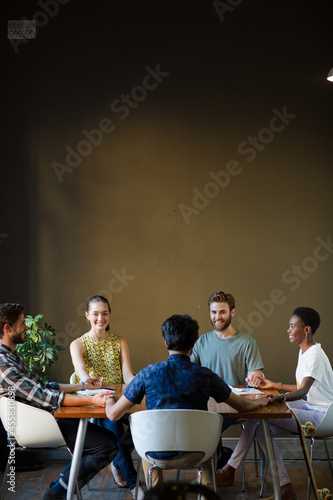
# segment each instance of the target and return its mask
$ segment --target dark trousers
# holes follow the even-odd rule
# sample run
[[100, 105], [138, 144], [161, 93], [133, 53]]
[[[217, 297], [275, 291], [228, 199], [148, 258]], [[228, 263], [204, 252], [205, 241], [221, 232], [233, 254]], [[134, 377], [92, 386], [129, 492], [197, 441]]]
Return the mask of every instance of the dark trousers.
[[[78, 483], [80, 489], [114, 459], [118, 452], [116, 444], [116, 439], [112, 432], [99, 426], [89, 422], [85, 439], [81, 461], [78, 474]], [[79, 419], [58, 419], [57, 422], [66, 442], [72, 451], [74, 448], [79, 422]], [[68, 486], [70, 467], [70, 463], [61, 474], [61, 482]]]
[[134, 448], [129, 427], [125, 433], [123, 421], [128, 424], [128, 420], [112, 421], [106, 418], [104, 419], [98, 419], [97, 423], [104, 428], [110, 430], [117, 437], [117, 443], [118, 453], [113, 461], [114, 465], [121, 470], [129, 488], [131, 489], [136, 486], [137, 474], [132, 461], [131, 453]]

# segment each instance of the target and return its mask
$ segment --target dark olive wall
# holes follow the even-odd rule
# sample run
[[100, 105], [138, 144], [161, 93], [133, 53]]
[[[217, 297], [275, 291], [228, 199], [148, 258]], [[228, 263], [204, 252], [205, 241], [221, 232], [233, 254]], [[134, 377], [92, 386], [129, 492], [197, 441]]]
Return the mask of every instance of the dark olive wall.
[[[310, 305], [320, 311], [323, 323], [316, 337], [333, 360], [331, 332], [332, 234], [332, 118], [333, 86], [325, 78], [332, 65], [331, 2], [325, 1], [178, 1], [49, 0], [29, 1], [2, 0], [0, 5], [2, 70], [2, 185], [0, 243], [2, 270], [1, 301], [25, 301], [31, 314], [42, 313], [56, 329], [58, 342], [68, 348], [70, 341], [87, 330], [83, 312], [86, 300], [97, 292], [106, 295], [112, 303], [111, 330], [128, 338], [134, 370], [166, 357], [159, 326], [171, 313], [189, 313], [200, 322], [200, 334], [210, 330], [207, 297], [220, 288], [236, 295], [235, 325], [257, 338], [268, 377], [293, 382], [299, 347], [290, 345], [286, 332], [291, 310], [300, 305]], [[7, 39], [7, 20], [35, 19], [38, 29], [36, 39], [20, 43]], [[55, 378], [66, 380], [72, 370], [67, 348], [53, 373]]]

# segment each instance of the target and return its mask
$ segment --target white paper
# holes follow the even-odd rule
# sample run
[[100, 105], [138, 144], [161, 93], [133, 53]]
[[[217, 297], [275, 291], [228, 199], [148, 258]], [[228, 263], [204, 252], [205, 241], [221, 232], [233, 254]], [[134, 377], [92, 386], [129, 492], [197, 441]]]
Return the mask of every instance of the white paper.
[[255, 388], [237, 388], [230, 386], [229, 387], [231, 388], [232, 392], [236, 394], [237, 395], [257, 394], [263, 394], [265, 393]]
[[114, 392], [104, 388], [100, 389], [89, 390], [89, 389], [84, 390], [80, 390], [76, 392], [77, 395], [82, 396], [91, 396], [96, 394], [105, 392], [109, 392], [114, 394]]

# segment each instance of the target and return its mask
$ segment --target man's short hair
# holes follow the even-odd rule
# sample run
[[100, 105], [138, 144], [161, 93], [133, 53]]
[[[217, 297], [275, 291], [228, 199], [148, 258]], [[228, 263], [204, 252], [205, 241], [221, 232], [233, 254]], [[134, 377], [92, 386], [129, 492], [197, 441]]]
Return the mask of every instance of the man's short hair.
[[302, 322], [305, 326], [310, 326], [312, 335], [314, 335], [318, 328], [321, 320], [318, 312], [312, 308], [308, 307], [298, 307], [293, 311], [293, 315], [297, 316]]
[[235, 309], [235, 300], [233, 296], [229, 293], [226, 293], [222, 291], [218, 291], [220, 292], [215, 292], [209, 297], [208, 302], [209, 307], [214, 302], [227, 302], [230, 308], [230, 311], [234, 309]]
[[198, 338], [199, 326], [197, 321], [193, 319], [188, 315], [173, 315], [164, 322], [161, 328], [163, 337], [167, 344], [168, 350], [186, 351], [191, 350]]
[[4, 328], [5, 324], [9, 324], [11, 326], [18, 320], [22, 313], [25, 314], [25, 308], [23, 305], [15, 303], [5, 303], [0, 305], [0, 338], [2, 338], [4, 333]]

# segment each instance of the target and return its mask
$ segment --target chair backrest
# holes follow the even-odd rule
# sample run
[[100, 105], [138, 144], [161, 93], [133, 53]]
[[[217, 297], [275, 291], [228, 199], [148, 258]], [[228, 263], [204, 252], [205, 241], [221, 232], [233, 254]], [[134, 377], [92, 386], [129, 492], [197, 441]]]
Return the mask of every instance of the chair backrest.
[[26, 404], [2, 396], [0, 399], [0, 416], [5, 430], [12, 436], [14, 436], [18, 444], [23, 447], [36, 448], [50, 447], [52, 448], [66, 446], [66, 443], [55, 419], [52, 414], [45, 410], [42, 410]]
[[333, 436], [333, 403], [331, 403], [327, 410], [323, 419], [317, 428], [314, 437], [317, 438], [321, 438]]
[[130, 415], [130, 424], [133, 442], [136, 450], [140, 457], [150, 461], [146, 453], [153, 452], [182, 451], [183, 452], [199, 452], [203, 454], [201, 460], [197, 463], [200, 464], [208, 460], [215, 452], [220, 439], [223, 419], [220, 415], [214, 412], [200, 410], [182, 409], [162, 409], [158, 410], [148, 410], [134, 413]]
[[70, 377], [70, 384], [75, 384], [76, 382], [76, 374], [77, 373], [73, 372]]

